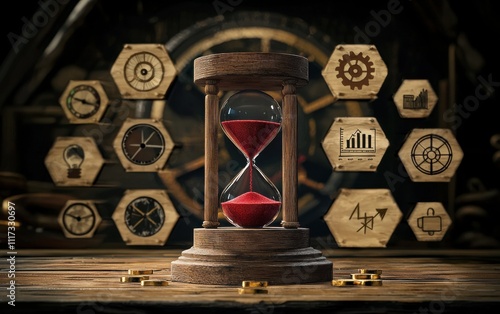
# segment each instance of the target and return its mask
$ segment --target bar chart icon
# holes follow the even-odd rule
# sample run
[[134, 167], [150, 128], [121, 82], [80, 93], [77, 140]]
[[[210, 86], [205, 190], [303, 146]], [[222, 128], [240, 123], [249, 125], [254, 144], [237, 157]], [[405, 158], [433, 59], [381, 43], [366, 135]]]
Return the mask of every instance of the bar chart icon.
[[340, 157], [366, 157], [375, 156], [376, 150], [376, 130], [377, 129], [373, 128], [365, 130], [356, 129], [353, 133], [347, 132], [347, 137], [344, 128], [340, 128]]

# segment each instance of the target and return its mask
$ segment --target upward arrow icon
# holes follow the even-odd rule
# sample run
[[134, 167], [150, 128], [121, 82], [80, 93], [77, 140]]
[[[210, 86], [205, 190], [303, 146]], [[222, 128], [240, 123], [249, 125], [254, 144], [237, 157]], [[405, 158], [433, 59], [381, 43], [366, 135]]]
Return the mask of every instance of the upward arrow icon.
[[362, 215], [361, 216], [360, 209], [360, 204], [358, 203], [351, 214], [349, 218], [350, 221], [353, 217], [355, 214], [357, 220], [363, 220], [363, 222], [361, 222], [361, 227], [356, 231], [358, 232], [362, 230], [363, 230], [366, 235], [367, 228], [368, 229], [373, 230], [375, 217], [380, 216], [380, 218], [381, 222], [384, 218], [386, 214], [388, 208], [376, 208], [377, 213], [376, 214], [372, 216], [368, 216], [366, 212]]
[[383, 220], [385, 215], [387, 211], [387, 208], [378, 209], [377, 207], [376, 212], [377, 210], [377, 215], [380, 215], [381, 220]]

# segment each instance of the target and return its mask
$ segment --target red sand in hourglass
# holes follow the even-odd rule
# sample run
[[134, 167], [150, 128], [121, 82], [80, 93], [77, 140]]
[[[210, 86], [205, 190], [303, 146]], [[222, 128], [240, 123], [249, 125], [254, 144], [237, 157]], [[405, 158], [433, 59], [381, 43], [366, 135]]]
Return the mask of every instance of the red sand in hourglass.
[[276, 135], [279, 131], [280, 123], [260, 120], [232, 120], [230, 121], [225, 121], [221, 123], [228, 136], [233, 142], [249, 159], [253, 159]]
[[[226, 217], [235, 224], [241, 227], [262, 227], [268, 224], [274, 220], [281, 206], [281, 202], [270, 199], [256, 192], [252, 192], [252, 167], [250, 167], [250, 182], [249, 191], [229, 201], [221, 203], [222, 209]], [[278, 132], [280, 127], [280, 123], [260, 120], [234, 120], [221, 122], [225, 130], [227, 135], [240, 150], [251, 160], [275, 137]]]
[[255, 192], [247, 192], [231, 200], [221, 204], [224, 215], [235, 224], [241, 227], [252, 228], [257, 228], [262, 227], [272, 222], [279, 211], [281, 204], [281, 202], [270, 199]]

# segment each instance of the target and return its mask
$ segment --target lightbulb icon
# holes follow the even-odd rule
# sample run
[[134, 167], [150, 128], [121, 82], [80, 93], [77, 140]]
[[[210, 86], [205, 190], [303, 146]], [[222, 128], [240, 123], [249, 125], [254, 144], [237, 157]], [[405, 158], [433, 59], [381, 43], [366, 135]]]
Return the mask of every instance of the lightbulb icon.
[[81, 178], [81, 166], [83, 162], [85, 157], [84, 150], [79, 145], [73, 144], [67, 147], [64, 151], [63, 156], [64, 160], [68, 166], [68, 170], [67, 177], [70, 178]]

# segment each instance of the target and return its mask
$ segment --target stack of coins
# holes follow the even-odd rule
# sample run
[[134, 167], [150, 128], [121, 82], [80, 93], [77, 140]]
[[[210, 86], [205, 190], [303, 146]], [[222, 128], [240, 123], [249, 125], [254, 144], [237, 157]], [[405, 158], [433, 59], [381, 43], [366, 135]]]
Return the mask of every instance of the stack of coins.
[[128, 273], [129, 276], [124, 276], [120, 278], [120, 282], [140, 282], [142, 287], [143, 286], [166, 286], [168, 285], [168, 281], [161, 279], [150, 279], [149, 275], [153, 275], [153, 270], [143, 269], [130, 269], [129, 268]]
[[335, 286], [382, 286], [382, 280], [381, 278], [382, 270], [370, 269], [358, 269], [358, 273], [352, 273], [350, 279], [336, 279], [332, 280], [332, 285]]
[[242, 288], [238, 288], [238, 293], [241, 294], [267, 294], [268, 292], [267, 287], [269, 282], [265, 281], [242, 281]]

